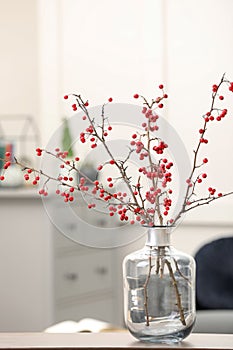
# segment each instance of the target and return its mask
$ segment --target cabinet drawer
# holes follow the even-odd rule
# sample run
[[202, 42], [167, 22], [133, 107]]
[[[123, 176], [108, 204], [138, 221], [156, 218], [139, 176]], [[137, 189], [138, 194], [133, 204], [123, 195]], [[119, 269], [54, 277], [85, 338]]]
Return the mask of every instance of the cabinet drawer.
[[99, 290], [112, 289], [112, 260], [110, 251], [102, 250], [101, 251], [83, 255], [69, 255], [61, 257], [56, 260], [55, 269], [55, 294], [56, 300], [66, 298], [78, 296], [82, 294], [95, 292]]

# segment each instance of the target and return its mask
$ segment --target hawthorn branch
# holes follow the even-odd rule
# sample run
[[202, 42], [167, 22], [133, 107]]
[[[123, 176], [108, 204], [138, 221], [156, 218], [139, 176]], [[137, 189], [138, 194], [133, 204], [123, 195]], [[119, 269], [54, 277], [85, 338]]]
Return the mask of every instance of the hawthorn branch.
[[[201, 144], [201, 140], [205, 134], [207, 129], [207, 121], [205, 116], [203, 116], [204, 120], [203, 132], [195, 150], [194, 151], [194, 156], [192, 169], [189, 178], [191, 184], [192, 182], [193, 176], [195, 172], [196, 169], [198, 168], [197, 163], [197, 159], [199, 152]], [[190, 188], [188, 185], [187, 188], [181, 210], [180, 211], [177, 215], [173, 222], [173, 224], [175, 224], [182, 214], [196, 207], [197, 206], [192, 207], [187, 210], [186, 209], [187, 202], [189, 196]], [[209, 113], [211, 114], [214, 109], [215, 109], [215, 105], [216, 97], [221, 86], [225, 81], [225, 75], [224, 73], [216, 89], [217, 90], [212, 93], [211, 105], [210, 106]]]

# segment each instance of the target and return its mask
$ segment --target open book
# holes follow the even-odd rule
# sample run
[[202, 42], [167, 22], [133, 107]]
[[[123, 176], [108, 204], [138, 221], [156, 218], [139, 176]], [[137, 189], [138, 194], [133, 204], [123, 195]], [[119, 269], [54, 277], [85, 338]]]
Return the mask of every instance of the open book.
[[49, 333], [66, 333], [87, 332], [92, 332], [94, 333], [112, 331], [117, 331], [124, 330], [117, 327], [116, 327], [109, 323], [94, 319], [90, 318], [86, 318], [77, 322], [69, 320], [61, 322], [51, 326], [44, 330], [44, 332]]

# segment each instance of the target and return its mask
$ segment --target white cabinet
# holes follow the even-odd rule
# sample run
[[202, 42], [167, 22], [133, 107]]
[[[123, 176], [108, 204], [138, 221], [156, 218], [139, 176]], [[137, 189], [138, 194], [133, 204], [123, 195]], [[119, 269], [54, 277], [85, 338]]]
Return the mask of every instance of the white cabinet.
[[121, 293], [122, 285], [117, 266], [117, 249], [106, 249], [88, 248], [75, 243], [58, 233], [54, 227], [54, 245], [55, 249], [54, 262], [54, 284], [55, 322], [66, 320], [72, 320], [77, 321], [83, 318], [89, 317], [109, 322], [113, 324], [123, 324], [123, 317], [121, 306], [119, 309], [119, 300]]
[[52, 285], [53, 281], [51, 264], [52, 260], [51, 251], [52, 247], [51, 245], [50, 224], [40, 199], [35, 190], [28, 190], [6, 189], [0, 188], [0, 219], [1, 217], [0, 241], [0, 332], [41, 331], [53, 322]]
[[[86, 202], [82, 205], [81, 198], [78, 196], [76, 201], [70, 205], [54, 198], [46, 203], [47, 209], [51, 216], [55, 225], [52, 226], [54, 243], [54, 284], [55, 322], [66, 320], [72, 320], [77, 321], [83, 318], [89, 317], [112, 323], [113, 325], [123, 326], [123, 297], [122, 264], [123, 257], [130, 251], [135, 250], [143, 246], [142, 242], [138, 241], [129, 246], [114, 248], [89, 248], [74, 242], [62, 235], [58, 230], [70, 237], [77, 240], [98, 246], [103, 246], [112, 234], [112, 243], [121, 242], [124, 235], [129, 238], [124, 241], [129, 241], [135, 238], [134, 231], [131, 225], [117, 228], [116, 225], [120, 225], [120, 221], [116, 223], [114, 229], [109, 226], [113, 224], [112, 218], [99, 211], [87, 209]], [[85, 236], [90, 238], [85, 240]]]
[[[101, 249], [96, 249], [83, 247], [71, 241], [64, 237], [59, 237], [60, 233], [54, 232], [54, 240], [59, 239], [59, 248], [55, 249], [54, 270], [54, 282], [55, 322], [66, 320], [72, 320], [77, 321], [83, 318], [89, 317], [107, 321], [112, 323], [116, 323], [116, 317], [117, 309], [116, 305], [117, 291], [114, 290], [113, 279], [117, 278], [114, 266], [114, 254], [111, 250]], [[63, 247], [61, 241], [65, 242]]]

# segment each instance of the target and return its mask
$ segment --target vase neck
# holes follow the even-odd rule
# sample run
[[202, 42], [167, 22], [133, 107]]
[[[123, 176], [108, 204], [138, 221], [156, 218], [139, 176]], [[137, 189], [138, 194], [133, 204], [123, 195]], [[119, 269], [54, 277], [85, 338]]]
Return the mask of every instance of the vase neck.
[[170, 240], [171, 228], [169, 227], [150, 227], [152, 228], [148, 228], [146, 246], [155, 246], [159, 247], [166, 246], [170, 246]]

